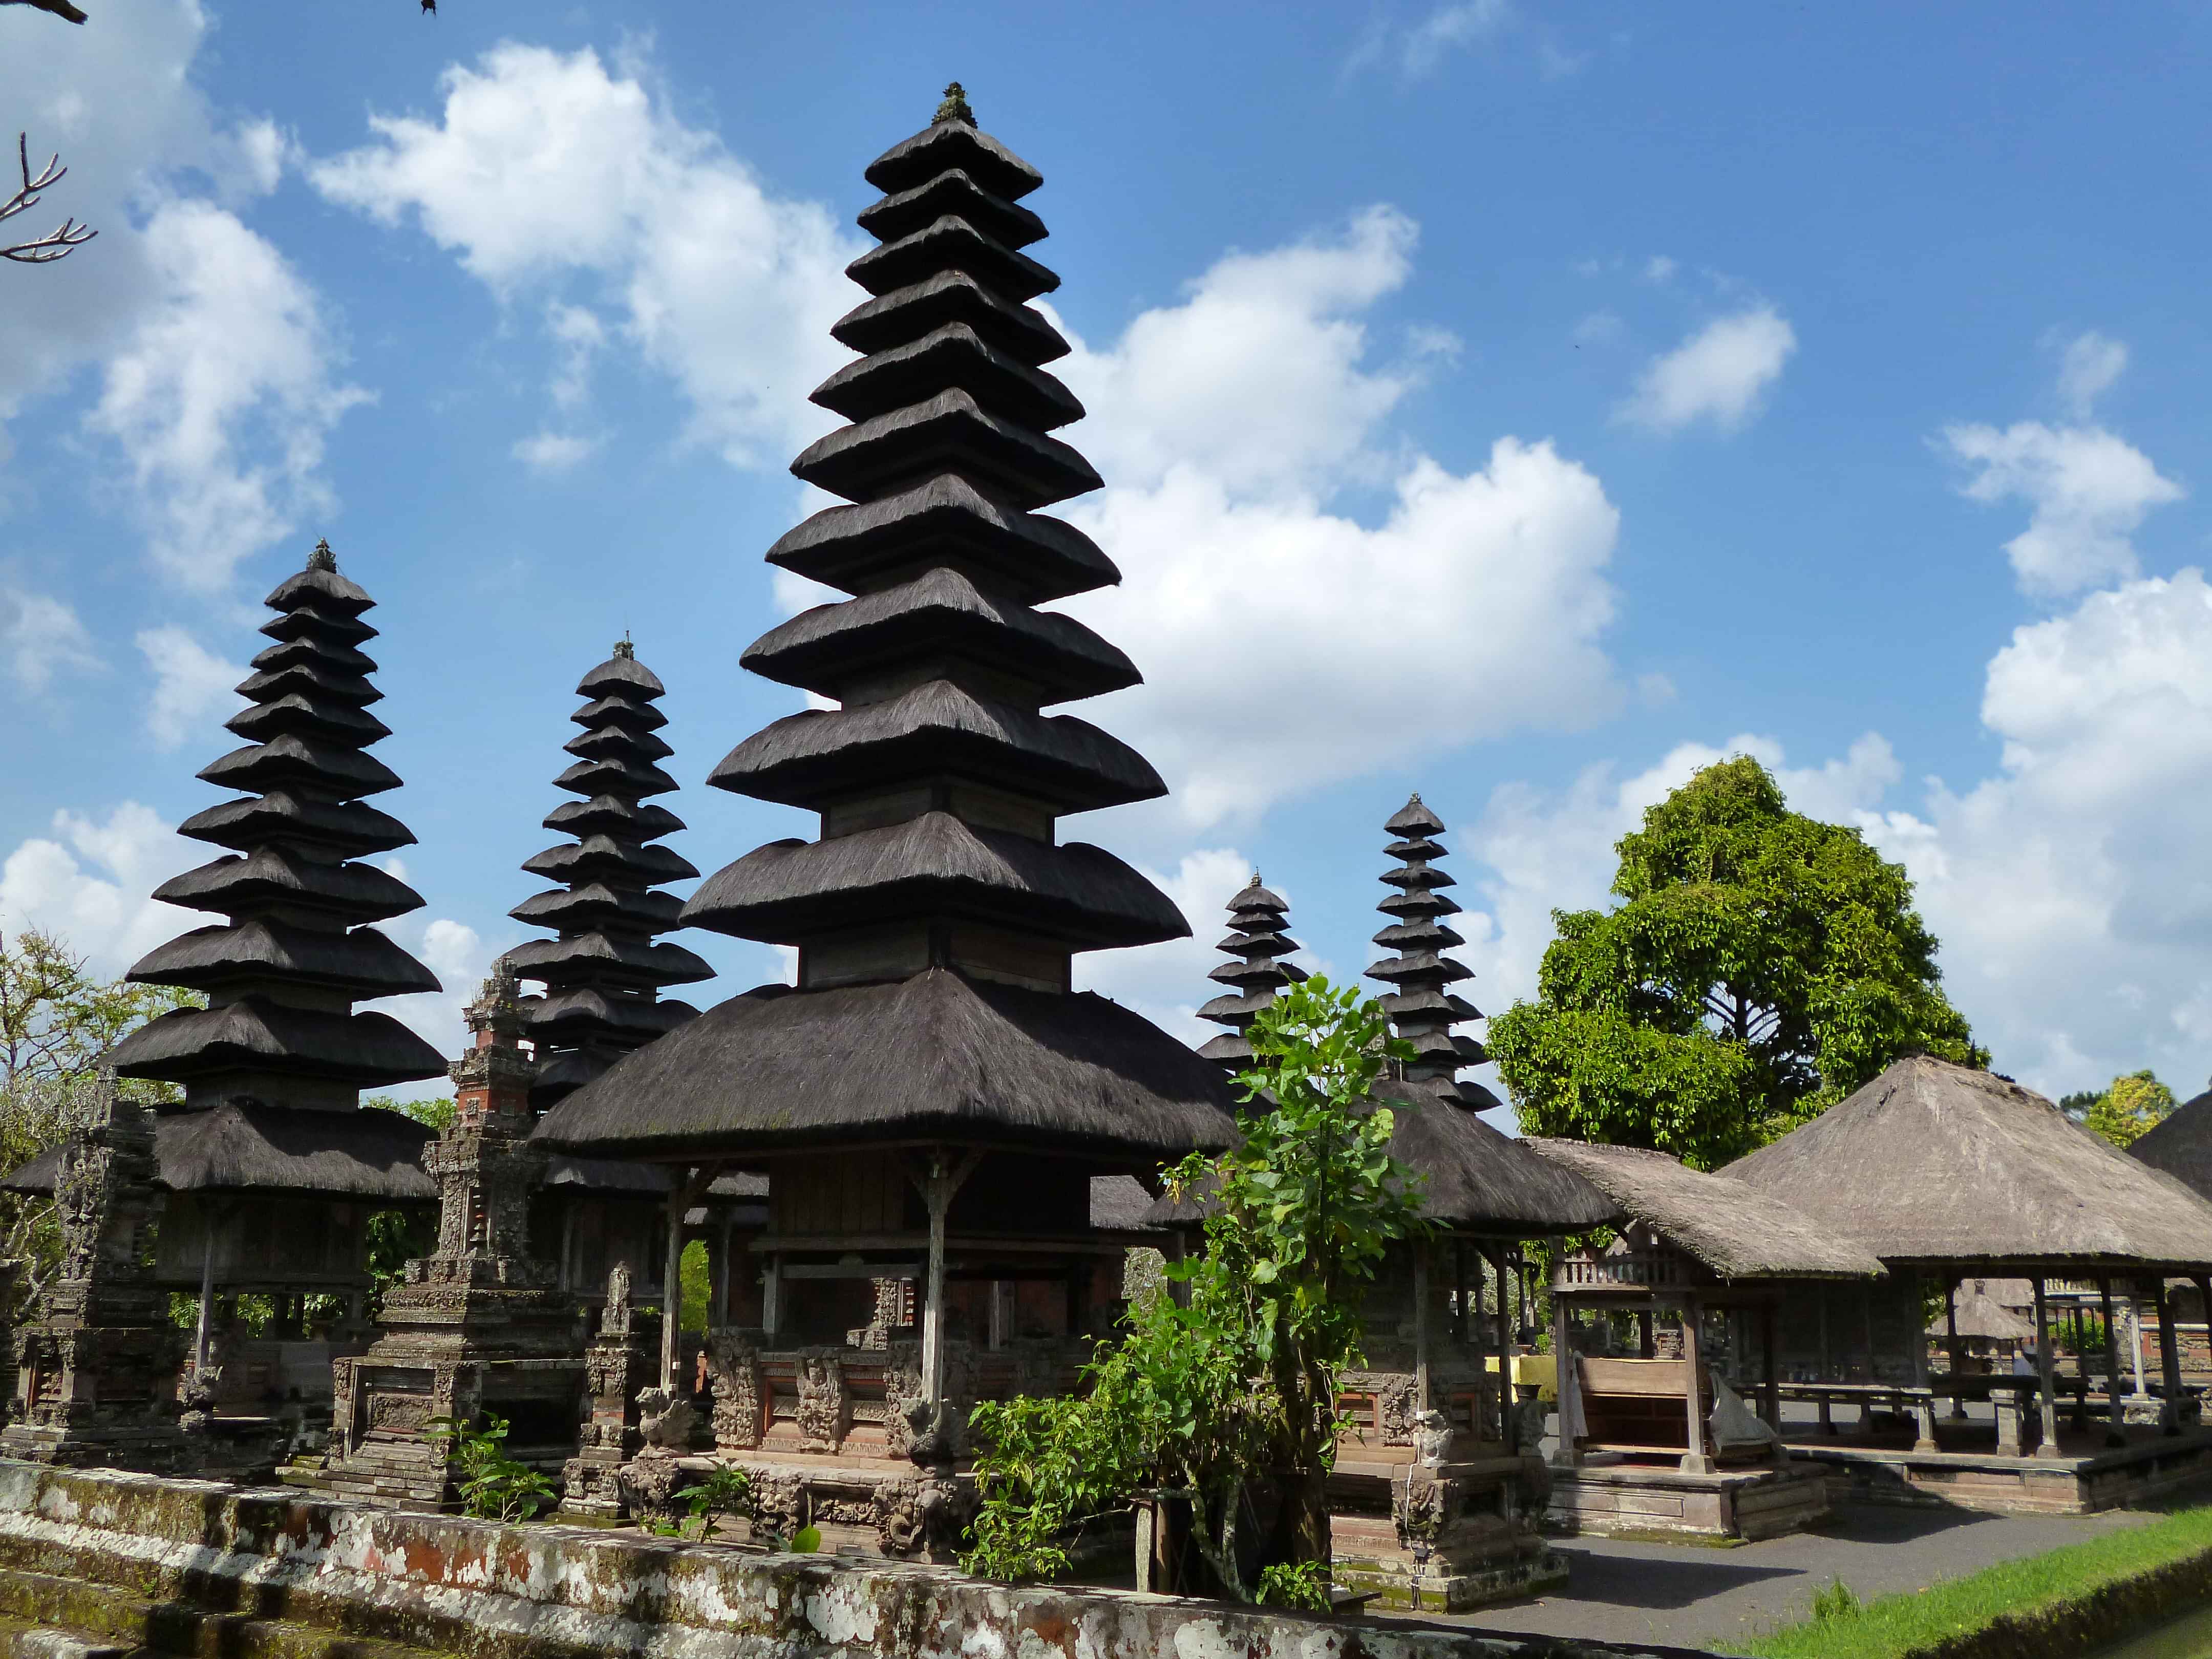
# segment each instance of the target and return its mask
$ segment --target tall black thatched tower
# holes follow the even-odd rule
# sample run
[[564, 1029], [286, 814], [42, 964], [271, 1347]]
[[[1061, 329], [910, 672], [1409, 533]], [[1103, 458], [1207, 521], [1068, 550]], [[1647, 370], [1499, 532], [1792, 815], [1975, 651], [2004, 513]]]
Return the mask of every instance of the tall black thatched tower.
[[1483, 1063], [1488, 1056], [1480, 1042], [1451, 1029], [1481, 1016], [1479, 1009], [1446, 988], [1473, 978], [1472, 971], [1446, 953], [1465, 944], [1464, 938], [1442, 921], [1462, 908], [1441, 890], [1457, 884], [1437, 863], [1446, 850], [1437, 838], [1447, 826], [1416, 794], [1383, 826], [1395, 838], [1384, 849], [1398, 864], [1382, 878], [1395, 891], [1377, 907], [1389, 921], [1372, 942], [1395, 953], [1370, 966], [1364, 975], [1391, 987], [1381, 1000], [1398, 1036], [1413, 1044], [1418, 1057], [1407, 1064], [1406, 1080], [1442, 1085], [1428, 1092], [1453, 1096], [1480, 1110], [1500, 1103], [1481, 1084], [1457, 1080], [1462, 1068]]
[[674, 813], [650, 799], [678, 787], [659, 763], [673, 751], [657, 733], [667, 720], [655, 705], [666, 689], [624, 638], [575, 688], [586, 704], [569, 717], [583, 731], [563, 746], [575, 761], [553, 781], [581, 799], [560, 805], [544, 821], [544, 827], [574, 837], [525, 861], [524, 871], [562, 884], [523, 901], [510, 915], [556, 931], [560, 937], [517, 945], [504, 959], [518, 977], [543, 983], [544, 993], [523, 1001], [524, 1030], [538, 1056], [530, 1103], [542, 1111], [606, 1069], [616, 1059], [697, 1016], [690, 1004], [659, 997], [660, 988], [710, 979], [713, 970], [696, 954], [657, 937], [678, 927], [680, 902], [655, 888], [698, 875], [695, 867], [670, 848], [653, 843], [685, 827]]
[[377, 665], [359, 648], [378, 631], [361, 619], [374, 601], [343, 574], [325, 541], [264, 602], [277, 615], [260, 630], [277, 641], [252, 659], [253, 673], [236, 689], [252, 703], [226, 725], [246, 742], [198, 774], [205, 781], [247, 793], [187, 818], [179, 833], [234, 851], [157, 887], [155, 898], [227, 917], [227, 923], [195, 929], [148, 954], [128, 971], [130, 980], [204, 992], [209, 1007], [165, 1014], [129, 1036], [111, 1054], [118, 1074], [180, 1083], [191, 1108], [246, 1102], [327, 1110], [351, 1110], [362, 1090], [444, 1076], [447, 1063], [427, 1042], [386, 1014], [355, 1011], [355, 1002], [439, 989], [432, 973], [370, 924], [418, 909], [423, 902], [408, 885], [361, 858], [413, 843], [406, 827], [363, 800], [400, 786], [400, 778], [365, 750], [391, 733], [368, 708], [382, 696], [368, 678]]
[[1200, 1017], [1230, 1029], [1201, 1046], [1198, 1052], [1233, 1075], [1250, 1066], [1255, 1054], [1244, 1035], [1256, 1017], [1287, 985], [1306, 979], [1306, 971], [1286, 958], [1302, 947], [1288, 935], [1287, 905], [1282, 898], [1263, 885], [1256, 872], [1249, 884], [1229, 902], [1231, 933], [1216, 947], [1230, 958], [1210, 971], [1209, 977], [1231, 988], [1226, 994], [1214, 998], [1197, 1010]]

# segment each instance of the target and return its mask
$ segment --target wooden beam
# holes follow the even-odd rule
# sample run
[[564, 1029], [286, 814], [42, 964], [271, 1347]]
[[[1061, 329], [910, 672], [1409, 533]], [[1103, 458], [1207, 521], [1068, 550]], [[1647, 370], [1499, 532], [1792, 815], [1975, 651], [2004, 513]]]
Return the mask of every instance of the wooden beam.
[[1700, 1384], [1700, 1361], [1698, 1322], [1699, 1304], [1695, 1295], [1685, 1295], [1681, 1300], [1682, 1343], [1685, 1382], [1686, 1450], [1679, 1465], [1683, 1473], [1710, 1474], [1712, 1465], [1706, 1447]]

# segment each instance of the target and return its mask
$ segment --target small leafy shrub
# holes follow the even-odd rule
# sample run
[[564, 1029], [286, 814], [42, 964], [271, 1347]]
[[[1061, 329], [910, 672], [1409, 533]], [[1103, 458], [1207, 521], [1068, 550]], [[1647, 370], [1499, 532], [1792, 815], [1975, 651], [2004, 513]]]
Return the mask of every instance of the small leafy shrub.
[[1265, 1565], [1260, 1573], [1257, 1598], [1260, 1604], [1322, 1612], [1331, 1608], [1331, 1584], [1323, 1562], [1307, 1560], [1293, 1564], [1278, 1563]]
[[677, 1499], [686, 1503], [697, 1539], [710, 1541], [715, 1534], [717, 1516], [751, 1516], [755, 1507], [749, 1478], [743, 1469], [726, 1466], [718, 1468], [698, 1484], [676, 1492]]
[[461, 1497], [464, 1513], [472, 1517], [512, 1522], [529, 1521], [554, 1503], [554, 1487], [547, 1476], [507, 1455], [504, 1444], [511, 1426], [506, 1419], [488, 1413], [481, 1427], [452, 1416], [434, 1417], [426, 1426], [432, 1439], [441, 1443], [450, 1462], [453, 1480]]

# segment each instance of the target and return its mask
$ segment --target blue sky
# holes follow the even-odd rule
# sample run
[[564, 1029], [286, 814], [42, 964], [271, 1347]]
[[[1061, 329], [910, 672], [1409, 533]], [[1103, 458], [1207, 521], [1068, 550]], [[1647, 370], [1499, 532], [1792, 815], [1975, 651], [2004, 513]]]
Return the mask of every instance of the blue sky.
[[[445, 976], [448, 995], [395, 1008], [451, 1047], [458, 1003], [517, 925], [577, 678], [626, 627], [667, 684], [685, 854], [708, 870], [799, 825], [791, 813], [700, 787], [714, 761], [795, 696], [739, 673], [738, 652], [808, 594], [772, 581], [760, 553], [811, 504], [783, 468], [830, 422], [804, 396], [832, 368], [866, 161], [925, 122], [948, 77], [964, 81], [985, 126], [1039, 167], [1071, 383], [1092, 414], [1071, 431], [1109, 488], [1067, 507], [1122, 563], [1124, 588], [1070, 605], [1134, 654], [1150, 684], [1080, 709], [1152, 754], [1177, 794], [1068, 825], [1156, 871], [1194, 918], [1195, 943], [1089, 959], [1091, 982], [1188, 1031], [1224, 902], [1255, 864], [1293, 901], [1293, 931], [1336, 973], [1369, 961], [1383, 819], [1417, 788], [1449, 819], [1481, 1005], [1528, 993], [1555, 907], [1599, 902], [1618, 835], [1696, 763], [1747, 748], [1777, 767], [1800, 807], [1862, 826], [1913, 872], [1954, 993], [2005, 1069], [2055, 1092], [2149, 1063], [2188, 1093], [2212, 1070], [2211, 591], [2207, 591], [2204, 86], [2212, 9], [1626, 6], [750, 8], [447, 0], [434, 20], [398, 0], [324, 9], [101, 0], [86, 27], [0, 7], [0, 111], [72, 169], [29, 221], [74, 212], [102, 235], [58, 266], [1, 266], [0, 434], [0, 927], [50, 925], [112, 969], [191, 921], [144, 895], [201, 855], [167, 829], [200, 805], [263, 594], [323, 535], [377, 599], [395, 811], [421, 837], [403, 864], [428, 906], [392, 928]], [[685, 936], [723, 970], [714, 998], [782, 971], [761, 947]]]

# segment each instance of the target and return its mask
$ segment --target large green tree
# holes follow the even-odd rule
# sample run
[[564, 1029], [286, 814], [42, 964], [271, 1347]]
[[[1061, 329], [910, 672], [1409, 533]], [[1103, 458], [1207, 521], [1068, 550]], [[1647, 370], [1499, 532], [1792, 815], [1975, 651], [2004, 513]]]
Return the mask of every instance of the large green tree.
[[2179, 1103], [2171, 1089], [2156, 1078], [2154, 1072], [2148, 1068], [2116, 1077], [2105, 1091], [2089, 1097], [2079, 1117], [2086, 1126], [2118, 1148], [2125, 1148], [2175, 1109]]
[[1543, 957], [1536, 1000], [1520, 1002], [1491, 1023], [1487, 1042], [1529, 1133], [1667, 1150], [1699, 1168], [1716, 1168], [1806, 1121], [1905, 1054], [1924, 1052], [1978, 1066], [1989, 1060], [1940, 988], [1934, 939], [1911, 906], [1911, 884], [1901, 866], [1882, 860], [1856, 831], [1790, 811], [1774, 778], [1755, 758], [1738, 757], [1704, 769], [1645, 814], [1642, 828], [1622, 839], [1611, 909], [1554, 913], [1557, 937]]

